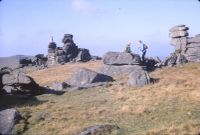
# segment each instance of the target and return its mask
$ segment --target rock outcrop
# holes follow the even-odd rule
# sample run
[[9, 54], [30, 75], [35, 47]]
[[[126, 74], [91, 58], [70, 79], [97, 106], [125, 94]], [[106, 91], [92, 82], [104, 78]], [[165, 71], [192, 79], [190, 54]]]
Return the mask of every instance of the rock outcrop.
[[57, 47], [56, 43], [53, 40], [49, 43], [48, 48], [48, 58], [47, 63], [48, 67], [51, 66], [58, 64], [64, 64], [71, 61], [76, 62], [86, 62], [90, 60], [91, 60], [91, 56], [89, 50], [84, 48], [78, 48], [78, 46], [74, 43], [73, 39], [73, 35], [69, 34], [65, 34], [62, 40], [63, 46], [64, 47]]
[[141, 59], [139, 55], [135, 54], [128, 53], [122, 52], [107, 52], [103, 57], [103, 61], [104, 65], [102, 69], [101, 70], [102, 73], [107, 75], [114, 76], [128, 75], [129, 74], [133, 71], [138, 69], [142, 69], [143, 67], [141, 65]]
[[175, 48], [175, 52], [170, 55], [172, 56], [170, 56], [164, 60], [163, 65], [166, 66], [172, 66], [182, 64], [189, 62], [200, 62], [200, 34], [199, 34], [194, 37], [188, 37], [189, 35], [188, 31], [189, 29], [190, 28], [185, 26], [187, 25], [179, 25], [175, 26], [170, 29], [170, 33], [169, 35], [171, 39], [171, 46], [172, 44]]
[[16, 109], [12, 108], [8, 108], [0, 107], [0, 134], [3, 135], [9, 135], [13, 134], [13, 129], [16, 123], [19, 121], [20, 117], [20, 116]]
[[2, 68], [0, 71], [1, 72], [0, 81], [2, 89], [3, 89], [3, 93], [14, 94], [29, 94], [34, 95], [39, 93], [40, 92], [39, 90], [40, 88], [38, 84], [30, 77], [26, 75], [19, 70], [13, 70], [6, 68]]
[[128, 85], [132, 87], [142, 87], [142, 86], [150, 84], [150, 78], [148, 74], [145, 70], [134, 70], [134, 72], [133, 70], [129, 76]]

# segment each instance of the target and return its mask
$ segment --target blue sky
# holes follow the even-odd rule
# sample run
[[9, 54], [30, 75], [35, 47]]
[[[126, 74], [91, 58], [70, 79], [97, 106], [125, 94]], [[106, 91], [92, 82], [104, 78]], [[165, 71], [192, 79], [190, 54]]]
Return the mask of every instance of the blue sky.
[[98, 55], [102, 56], [106, 51], [123, 51], [128, 41], [132, 41], [132, 48], [135, 53], [137, 53], [136, 44], [140, 39], [146, 43], [149, 47], [147, 55], [150, 56], [158, 56], [162, 57], [167, 56], [173, 51], [173, 47], [169, 43], [170, 40], [168, 36], [169, 29], [174, 25], [185, 24], [190, 27], [189, 34], [193, 36], [200, 33], [200, 3], [196, 0], [3, 0], [0, 3], [0, 56], [9, 56], [17, 54], [34, 55], [40, 53], [47, 54], [47, 47], [52, 35], [58, 46], [62, 46], [61, 40], [64, 34], [70, 33], [74, 35], [74, 41], [80, 48], [88, 48], [92, 55]]

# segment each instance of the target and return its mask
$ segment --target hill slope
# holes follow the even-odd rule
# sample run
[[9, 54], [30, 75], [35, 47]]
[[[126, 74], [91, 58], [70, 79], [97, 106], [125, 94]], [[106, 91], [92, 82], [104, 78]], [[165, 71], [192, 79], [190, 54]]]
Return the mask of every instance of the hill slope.
[[[19, 134], [44, 135], [49, 134], [72, 135], [80, 131], [84, 128], [96, 124], [114, 124], [119, 126], [123, 131], [125, 135], [133, 135], [137, 134], [139, 135], [170, 134], [174, 135], [179, 134], [198, 134], [200, 130], [200, 64], [187, 64], [181, 67], [167, 68], [152, 72], [150, 76], [158, 82], [141, 88], [129, 88], [126, 84], [126, 78], [119, 79], [109, 87], [99, 87], [86, 90], [69, 92], [61, 96], [48, 94], [44, 95], [41, 95], [29, 100], [15, 100], [14, 106], [16, 106], [24, 118], [16, 127], [16, 132]], [[68, 76], [77, 65], [70, 64], [43, 70], [35, 71], [29, 74], [37, 80], [40, 80], [40, 84], [46, 85], [58, 79], [63, 80]], [[102, 64], [98, 62], [93, 62], [78, 65], [95, 69], [98, 69]], [[6, 100], [9, 104], [14, 105], [7, 96], [5, 99], [1, 98], [0, 100]], [[64, 72], [63, 74], [59, 73], [61, 68]]]
[[0, 57], [0, 68], [4, 67], [17, 68], [19, 65], [19, 60], [23, 58], [33, 58], [33, 56], [21, 55], [13, 55], [15, 56], [5, 57]]

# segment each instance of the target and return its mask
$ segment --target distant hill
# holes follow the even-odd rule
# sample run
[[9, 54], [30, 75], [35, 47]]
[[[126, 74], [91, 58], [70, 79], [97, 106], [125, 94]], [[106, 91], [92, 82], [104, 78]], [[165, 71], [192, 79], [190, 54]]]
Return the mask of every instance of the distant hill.
[[19, 66], [19, 60], [23, 58], [33, 58], [33, 56], [23, 55], [13, 55], [15, 56], [5, 57], [0, 57], [0, 68], [5, 67], [5, 66], [8, 67], [13, 68], [11, 69], [16, 68]]

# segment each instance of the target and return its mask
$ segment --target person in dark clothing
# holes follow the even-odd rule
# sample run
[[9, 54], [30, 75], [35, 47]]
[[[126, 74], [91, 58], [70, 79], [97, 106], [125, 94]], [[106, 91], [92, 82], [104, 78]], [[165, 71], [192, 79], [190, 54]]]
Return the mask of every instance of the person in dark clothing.
[[141, 53], [142, 51], [142, 59], [144, 62], [145, 58], [145, 57], [148, 47], [146, 44], [144, 44], [140, 39], [139, 42], [140, 48], [139, 46]]

